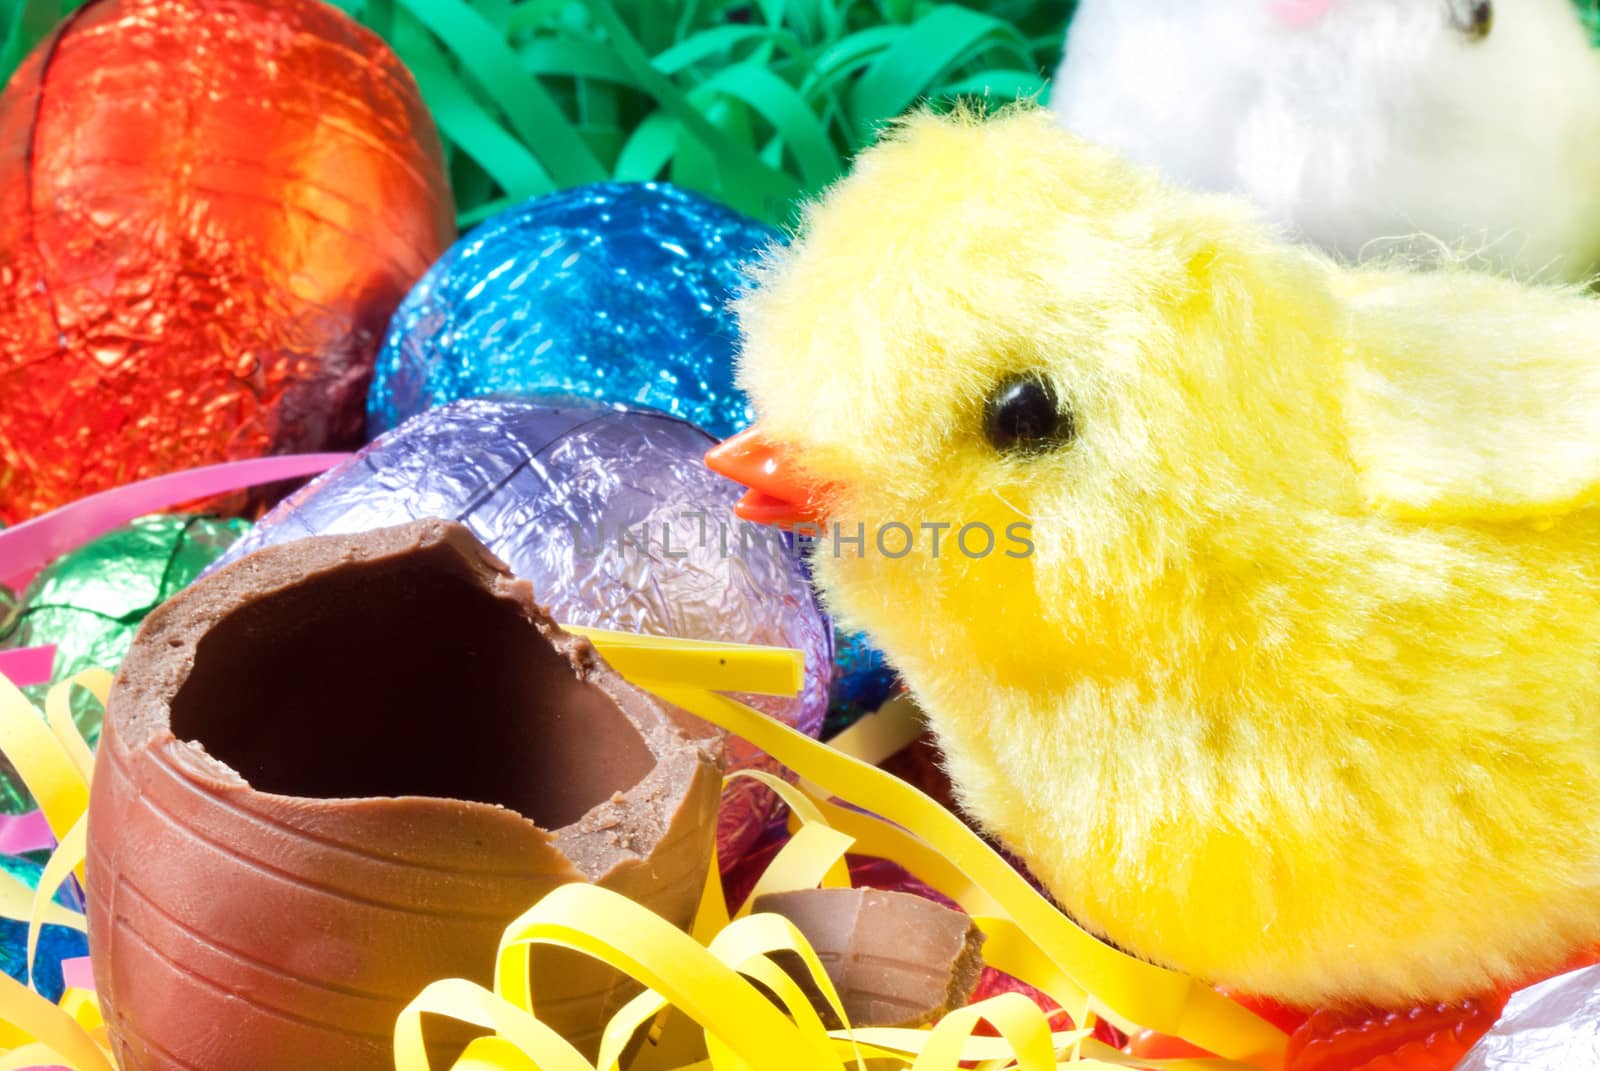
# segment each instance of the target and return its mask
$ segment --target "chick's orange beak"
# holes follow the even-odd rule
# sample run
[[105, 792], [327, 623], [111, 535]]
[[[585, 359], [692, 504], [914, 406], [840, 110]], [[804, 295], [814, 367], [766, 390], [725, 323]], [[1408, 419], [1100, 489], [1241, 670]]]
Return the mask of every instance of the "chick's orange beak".
[[812, 481], [800, 474], [785, 444], [767, 439], [756, 425], [732, 437], [708, 451], [705, 461], [710, 469], [749, 488], [735, 506], [735, 514], [745, 520], [787, 528], [800, 524], [819, 524], [826, 518], [825, 501], [832, 486]]

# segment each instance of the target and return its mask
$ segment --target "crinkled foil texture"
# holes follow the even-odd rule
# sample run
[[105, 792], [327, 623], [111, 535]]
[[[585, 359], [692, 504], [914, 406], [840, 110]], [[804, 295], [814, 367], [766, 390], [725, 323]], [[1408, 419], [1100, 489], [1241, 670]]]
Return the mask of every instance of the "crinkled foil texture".
[[824, 738], [829, 738], [878, 709], [893, 696], [900, 686], [897, 671], [889, 664], [885, 655], [873, 647], [865, 634], [835, 630], [835, 659], [830, 696], [830, 707], [823, 731]]
[[[42, 926], [33, 966], [32, 978], [34, 989], [48, 1000], [58, 1001], [65, 988], [62, 975], [62, 961], [88, 955], [88, 944], [83, 932], [52, 924]], [[29, 982], [27, 947], [28, 925], [26, 921], [0, 917], [0, 971], [26, 986]], [[42, 876], [43, 864], [23, 857], [0, 856], [0, 873], [23, 883], [28, 889], [36, 889]], [[81, 911], [83, 906], [71, 881], [54, 898], [62, 906]]]
[[72, 16], [26, 60], [0, 98], [0, 520], [11, 524], [86, 494], [168, 471], [223, 460], [358, 444], [364, 437], [364, 398], [389, 314], [454, 236], [453, 211], [436, 131], [408, 72], [381, 40], [320, 0], [95, 0]]
[[1600, 1067], [1600, 967], [1589, 967], [1553, 978], [1514, 994], [1494, 1028], [1477, 1042], [1458, 1066], [1459, 1071], [1571, 1071]]
[[[832, 651], [830, 631], [786, 540], [772, 531], [735, 520], [731, 508], [742, 489], [706, 469], [701, 458], [712, 441], [703, 431], [665, 414], [607, 407], [591, 402], [556, 403], [481, 399], [458, 402], [422, 413], [278, 505], [220, 560], [230, 562], [257, 548], [316, 534], [357, 532], [428, 516], [455, 519], [472, 529], [516, 574], [531, 581], [537, 596], [558, 621], [654, 634], [795, 647], [805, 652], [808, 667], [804, 693], [797, 699], [743, 696], [753, 705], [815, 737], [827, 710]], [[731, 864], [769, 821], [776, 805], [770, 794], [748, 782], [736, 782], [719, 815], [719, 852]], [[739, 741], [729, 741], [735, 767], [771, 766], [771, 761]]]
[[726, 305], [742, 283], [742, 267], [780, 237], [776, 230], [684, 189], [657, 183], [602, 183], [544, 196], [493, 217], [464, 237], [435, 265], [397, 311], [381, 354], [368, 405], [372, 430], [388, 429], [431, 406], [474, 396], [556, 394], [659, 408], [725, 437], [753, 421], [744, 396], [734, 383], [735, 320]]
[[[54, 678], [61, 681], [87, 668], [118, 668], [145, 616], [191, 582], [250, 526], [244, 520], [177, 514], [145, 517], [97, 538], [51, 563], [32, 580], [14, 612], [0, 617], [0, 648], [55, 645]], [[16, 813], [31, 806], [31, 798], [8, 762], [0, 757], [0, 812]], [[91, 742], [98, 740], [103, 712], [100, 704], [81, 691], [73, 695], [72, 712], [79, 728]], [[29, 689], [42, 707], [45, 688]]]

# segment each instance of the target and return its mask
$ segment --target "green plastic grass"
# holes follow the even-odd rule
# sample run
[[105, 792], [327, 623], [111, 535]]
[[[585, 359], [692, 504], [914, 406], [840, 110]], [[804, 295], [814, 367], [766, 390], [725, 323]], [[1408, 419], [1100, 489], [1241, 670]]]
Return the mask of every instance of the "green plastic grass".
[[879, 124], [921, 99], [977, 94], [999, 102], [1040, 93], [1061, 45], [1067, 14], [1067, 0], [991, 5], [986, 13], [959, 4], [886, 0], [783, 0], [663, 3], [651, 0], [340, 0], [356, 15], [386, 35], [413, 70], [452, 150], [451, 173], [466, 223], [530, 195], [604, 178], [668, 178], [774, 222], [789, 218], [795, 200], [835, 179]]
[[[670, 180], [707, 193], [761, 219], [790, 221], [798, 200], [834, 180], [880, 124], [921, 100], [947, 102], [961, 95], [1000, 103], [1042, 94], [1059, 55], [1073, 0], [971, 0], [965, 4], [924, 0], [331, 0], [388, 40], [415, 75], [442, 133], [463, 226], [531, 196], [606, 178]], [[0, 73], [8, 74], [28, 49], [83, 0], [0, 0], [0, 24], [5, 34]]]

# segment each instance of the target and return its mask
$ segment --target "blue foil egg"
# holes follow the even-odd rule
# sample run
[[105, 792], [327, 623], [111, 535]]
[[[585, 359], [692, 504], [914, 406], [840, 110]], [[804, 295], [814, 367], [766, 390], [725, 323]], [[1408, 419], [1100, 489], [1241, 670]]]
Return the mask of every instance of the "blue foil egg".
[[878, 709], [893, 696], [900, 687], [898, 673], [883, 653], [872, 646], [868, 637], [861, 633], [836, 631], [834, 662], [830, 687], [829, 710], [824, 722], [823, 738], [827, 739]]
[[369, 433], [385, 431], [426, 409], [458, 399], [489, 396], [565, 396], [656, 408], [692, 422], [722, 439], [753, 420], [745, 399], [734, 383], [735, 320], [726, 305], [742, 283], [741, 267], [781, 237], [776, 230], [696, 194], [662, 183], [602, 183], [545, 195], [489, 219], [455, 244], [413, 289], [393, 317], [368, 398]]

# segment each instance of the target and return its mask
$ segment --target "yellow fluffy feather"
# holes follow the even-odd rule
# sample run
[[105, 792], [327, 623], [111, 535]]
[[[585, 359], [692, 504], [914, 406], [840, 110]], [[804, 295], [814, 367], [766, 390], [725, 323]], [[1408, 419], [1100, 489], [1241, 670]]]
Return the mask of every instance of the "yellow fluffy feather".
[[[966, 809], [1021, 854], [1067, 910], [1121, 946], [1216, 982], [1302, 1004], [1452, 998], [1553, 966], [1600, 935], [1600, 301], [1468, 274], [1348, 268], [1285, 242], [1234, 200], [1184, 193], [1055, 127], [1043, 112], [1017, 108], [996, 119], [914, 117], [894, 131], [809, 213], [795, 245], [773, 255], [740, 305], [743, 379], [767, 432], [828, 492], [828, 522], [847, 536], [866, 525], [867, 547], [822, 540], [817, 571], [833, 609], [882, 644], [930, 715]], [[999, 451], [985, 434], [985, 405], [999, 384], [1020, 373], [1047, 379], [1075, 426], [1072, 441], [1032, 452]], [[1031, 524], [1032, 555], [971, 557], [950, 543], [959, 526]], [[878, 552], [871, 533], [893, 521], [917, 531], [916, 549], [899, 559]], [[952, 523], [937, 557], [922, 524]]]

